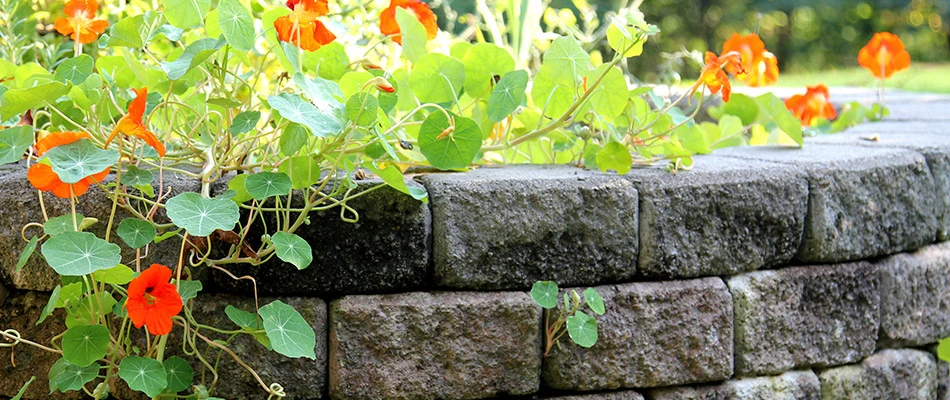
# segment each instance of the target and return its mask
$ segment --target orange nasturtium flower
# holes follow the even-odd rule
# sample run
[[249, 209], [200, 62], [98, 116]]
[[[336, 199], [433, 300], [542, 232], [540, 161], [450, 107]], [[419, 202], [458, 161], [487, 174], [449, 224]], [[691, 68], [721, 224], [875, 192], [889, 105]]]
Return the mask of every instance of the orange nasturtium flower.
[[806, 94], [797, 94], [789, 98], [785, 102], [786, 108], [792, 112], [805, 125], [811, 125], [817, 118], [824, 118], [828, 120], [836, 119], [837, 115], [835, 108], [829, 101], [830, 97], [827, 87], [823, 84], [819, 84], [815, 86], [808, 86]]
[[401, 45], [402, 41], [400, 33], [400, 29], [396, 20], [396, 8], [403, 8], [415, 16], [422, 24], [426, 31], [428, 40], [434, 39], [438, 32], [438, 26], [436, 21], [436, 17], [427, 4], [420, 0], [391, 0], [389, 7], [384, 10], [380, 15], [380, 20], [379, 24], [381, 34], [388, 36], [393, 35], [392, 40]]
[[858, 60], [859, 64], [869, 70], [876, 78], [885, 79], [889, 77], [895, 72], [908, 68], [911, 62], [909, 53], [907, 52], [903, 43], [898, 36], [887, 32], [880, 32], [875, 34], [869, 42], [859, 51]]
[[59, 33], [70, 37], [74, 40], [82, 44], [87, 44], [96, 41], [99, 35], [104, 33], [109, 24], [106, 20], [95, 18], [98, 8], [98, 4], [97, 0], [71, 0], [66, 3], [64, 10], [67, 17], [61, 17], [56, 19], [54, 24], [55, 28]]
[[164, 144], [160, 142], [152, 132], [148, 131], [143, 121], [143, 117], [146, 107], [147, 88], [133, 89], [136, 94], [136, 98], [131, 101], [128, 106], [128, 112], [119, 120], [109, 138], [106, 140], [105, 147], [107, 147], [116, 136], [120, 132], [126, 135], [132, 135], [145, 141], [147, 144], [155, 149], [160, 157], [164, 156], [166, 152]]
[[722, 53], [733, 51], [738, 52], [742, 58], [742, 66], [746, 73], [739, 73], [733, 70], [727, 71], [735, 75], [736, 79], [745, 81], [752, 87], [774, 84], [778, 80], [779, 72], [777, 60], [774, 54], [766, 50], [764, 43], [758, 35], [753, 33], [744, 36], [735, 33], [724, 43]]
[[[84, 194], [92, 184], [102, 181], [109, 174], [109, 167], [101, 172], [85, 178], [73, 184], [69, 184], [62, 181], [49, 164], [37, 163], [30, 166], [27, 173], [27, 179], [37, 190], [48, 191], [59, 198], [70, 198], [71, 194], [77, 196]], [[84, 138], [88, 139], [90, 135], [80, 132], [53, 132], [36, 142], [37, 156], [41, 156], [54, 147], [69, 144]]]
[[288, 0], [285, 5], [294, 11], [291, 14], [279, 17], [274, 23], [279, 41], [291, 43], [304, 50], [313, 51], [334, 41], [337, 37], [325, 27], [325, 25], [316, 18], [329, 14], [328, 0]]
[[705, 55], [705, 65], [702, 70], [701, 75], [691, 89], [690, 97], [702, 84], [709, 88], [711, 93], [715, 94], [721, 91], [723, 100], [727, 102], [729, 101], [731, 90], [731, 84], [725, 71], [736, 71], [736, 73], [744, 73], [741, 54], [734, 51], [725, 53], [719, 56], [712, 52], [707, 51]]
[[173, 323], [172, 318], [182, 310], [183, 303], [175, 285], [170, 283], [172, 272], [168, 267], [158, 264], [153, 264], [128, 284], [128, 298], [126, 305], [129, 317], [136, 328], [147, 327], [149, 333], [156, 335], [164, 335], [171, 332]]

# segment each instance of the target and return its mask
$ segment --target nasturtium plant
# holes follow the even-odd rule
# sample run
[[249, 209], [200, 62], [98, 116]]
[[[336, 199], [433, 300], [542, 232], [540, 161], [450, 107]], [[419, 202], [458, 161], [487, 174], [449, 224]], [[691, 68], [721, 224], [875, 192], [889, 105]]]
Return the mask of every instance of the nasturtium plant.
[[545, 329], [544, 334], [545, 348], [544, 356], [547, 357], [563, 335], [567, 333], [571, 340], [578, 345], [585, 348], [589, 348], [596, 344], [598, 336], [598, 326], [595, 318], [586, 314], [582, 310], [585, 306], [596, 315], [604, 315], [606, 311], [604, 300], [594, 288], [588, 288], [583, 291], [583, 298], [574, 290], [562, 292], [563, 298], [559, 305], [558, 299], [560, 292], [556, 284], [551, 281], [536, 281], [529, 294], [535, 303], [544, 308], [545, 318]]

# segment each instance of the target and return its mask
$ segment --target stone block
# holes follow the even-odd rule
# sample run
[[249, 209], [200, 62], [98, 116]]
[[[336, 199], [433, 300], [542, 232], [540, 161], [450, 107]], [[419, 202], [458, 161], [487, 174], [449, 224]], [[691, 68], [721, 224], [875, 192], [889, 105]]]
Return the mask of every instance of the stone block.
[[867, 261], [847, 264], [799, 267], [768, 271], [758, 271], [735, 276], [727, 281], [734, 302], [735, 316], [735, 371], [737, 376], [750, 376], [780, 373], [794, 368], [824, 367], [855, 362], [872, 353], [875, 349], [879, 324], [880, 302], [877, 271]]
[[607, 306], [606, 314], [598, 317], [599, 337], [597, 343], [589, 349], [581, 348], [565, 337], [552, 350], [550, 356], [545, 361], [542, 375], [546, 386], [556, 389], [586, 391], [669, 386], [729, 379], [733, 372], [733, 317], [732, 301], [727, 288], [720, 278], [711, 277], [691, 280], [635, 283], [597, 287]]
[[[21, 271], [16, 272], [15, 266], [23, 249], [28, 243], [21, 238], [21, 229], [29, 222], [44, 223], [44, 214], [38, 202], [38, 192], [26, 179], [27, 167], [21, 163], [11, 166], [11, 172], [0, 177], [0, 231], [0, 259], [0, 281], [13, 288], [25, 290], [50, 291], [61, 282], [60, 278], [39, 255], [34, 254]], [[96, 185], [77, 199], [77, 212], [87, 217], [98, 219], [98, 223], [86, 230], [103, 239], [112, 207], [111, 198]], [[153, 243], [143, 251], [142, 265], [146, 267], [152, 263], [159, 263], [171, 266], [176, 265], [181, 241], [170, 239], [157, 244]], [[196, 191], [200, 189], [200, 182], [166, 172], [163, 189], [171, 189], [171, 196], [186, 191]], [[122, 250], [122, 262], [127, 265], [135, 265], [136, 252], [126, 246], [114, 233], [120, 221], [132, 215], [119, 208], [115, 216], [111, 241], [119, 243]], [[44, 204], [47, 215], [53, 217], [70, 214], [70, 202], [66, 199], [61, 199], [46, 193], [44, 197]], [[169, 222], [162, 209], [156, 212], [155, 220], [161, 223]], [[42, 228], [29, 228], [25, 236], [42, 235]], [[113, 173], [105, 182], [110, 182], [115, 178]], [[40, 252], [42, 247], [41, 243], [35, 251]]]
[[569, 166], [512, 165], [502, 168], [485, 167], [464, 173], [432, 174], [424, 177], [423, 182], [430, 195], [433, 218], [433, 253], [436, 282], [444, 286], [469, 289], [527, 289], [537, 280], [554, 280], [563, 286], [592, 284], [629, 279], [635, 275], [637, 250], [637, 194], [632, 185], [621, 177], [596, 173]]
[[802, 148], [750, 147], [723, 149], [720, 155], [785, 163], [803, 167], [808, 171], [809, 190], [808, 213], [806, 220], [802, 246], [795, 258], [800, 261], [827, 263], [861, 259], [919, 248], [934, 241], [937, 229], [935, 184], [924, 156], [916, 152], [905, 150], [842, 145], [810, 144]]
[[877, 263], [880, 276], [881, 310], [881, 324], [879, 338], [879, 347], [914, 347], [934, 343], [940, 339], [950, 336], [950, 241], [923, 248], [913, 253], [904, 253], [889, 257]]
[[[296, 233], [310, 244], [313, 256], [311, 267], [301, 270], [275, 257], [260, 266], [242, 265], [228, 265], [227, 269], [238, 276], [246, 275], [255, 277], [258, 289], [262, 294], [283, 295], [302, 295], [328, 297], [357, 293], [382, 293], [425, 289], [429, 285], [430, 223], [429, 209], [426, 204], [387, 186], [381, 187], [382, 181], [377, 179], [357, 180], [357, 188], [353, 194], [372, 189], [373, 191], [349, 201], [347, 205], [359, 215], [358, 221], [353, 223], [342, 220], [340, 208], [311, 212], [308, 225], [303, 225]], [[249, 295], [254, 292], [249, 280], [236, 281], [216, 270], [212, 275], [219, 290]], [[264, 219], [272, 229], [276, 222], [270, 215]], [[255, 244], [258, 233], [252, 232], [250, 242]], [[346, 211], [346, 217], [354, 217], [353, 211]], [[258, 219], [255, 230], [261, 228]], [[418, 186], [414, 181], [406, 184]]]
[[950, 100], [946, 97], [941, 98], [927, 99], [921, 99], [917, 101], [895, 104], [886, 104], [891, 114], [885, 119], [889, 121], [950, 121]]
[[618, 392], [614, 392], [578, 395], [554, 397], [547, 398], [547, 400], [644, 400], [644, 396], [639, 393], [634, 391], [620, 391]]
[[648, 395], [651, 400], [758, 400], [762, 399], [779, 400], [821, 400], [821, 386], [817, 375], [809, 369], [805, 371], [791, 371], [775, 376], [767, 376], [730, 380], [720, 384], [656, 389], [649, 391]]
[[639, 197], [639, 216], [640, 250], [638, 268], [640, 275], [662, 279], [716, 275], [727, 275], [786, 264], [794, 256], [801, 244], [808, 196], [807, 176], [803, 168], [781, 164], [713, 156], [696, 157], [693, 169], [674, 175], [661, 169], [635, 169], [625, 176], [635, 184]]
[[430, 293], [418, 292], [406, 294], [347, 296], [330, 303], [330, 396], [334, 399], [472, 399], [499, 396], [530, 395], [539, 389], [541, 361], [541, 310], [525, 292], [494, 292], [490, 293], [456, 292]]
[[860, 364], [829, 369], [821, 372], [819, 378], [821, 382], [823, 399], [887, 399], [926, 400], [935, 399], [937, 395], [937, 366], [933, 356], [929, 353], [916, 350], [884, 350], [867, 358]]

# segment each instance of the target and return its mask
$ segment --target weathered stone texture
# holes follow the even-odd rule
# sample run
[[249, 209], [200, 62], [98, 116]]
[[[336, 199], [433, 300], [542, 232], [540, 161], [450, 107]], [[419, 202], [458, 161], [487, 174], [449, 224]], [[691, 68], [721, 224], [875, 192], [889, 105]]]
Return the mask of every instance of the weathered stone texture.
[[635, 275], [637, 250], [637, 194], [632, 185], [621, 177], [594, 173], [570, 166], [508, 166], [504, 168], [481, 168], [462, 174], [431, 174], [423, 179], [430, 196], [433, 219], [433, 257], [437, 283], [449, 287], [473, 289], [498, 289], [529, 288], [536, 280], [553, 280], [562, 285], [585, 285], [629, 279]]
[[[357, 223], [342, 221], [340, 208], [309, 213], [309, 224], [301, 226], [296, 233], [311, 245], [314, 260], [309, 268], [301, 270], [276, 258], [259, 266], [226, 266], [229, 270], [239, 276], [248, 275], [256, 278], [258, 289], [262, 294], [283, 295], [309, 295], [327, 297], [358, 293], [382, 293], [426, 289], [429, 283], [430, 231], [430, 217], [428, 205], [389, 187], [381, 187], [346, 203], [360, 215]], [[253, 290], [250, 281], [244, 280], [235, 281], [223, 273], [216, 271], [213, 275], [216, 286], [225, 291], [252, 294]], [[384, 183], [377, 179], [356, 181], [358, 186], [352, 195], [378, 186]], [[272, 229], [276, 221], [269, 215], [265, 219]], [[256, 220], [253, 232], [260, 232], [260, 220]], [[354, 218], [354, 211], [344, 211], [348, 218]], [[258, 233], [252, 233], [250, 240], [253, 244]], [[420, 187], [416, 182], [406, 182], [411, 186]]]
[[666, 386], [723, 380], [733, 375], [733, 340], [732, 301], [725, 285], [719, 278], [703, 278], [691, 280], [636, 283], [597, 287], [607, 306], [607, 314], [597, 317], [600, 334], [597, 343], [589, 349], [580, 348], [565, 337], [552, 351], [549, 358], [545, 359], [543, 378], [546, 385], [555, 389], [584, 391]]
[[[0, 249], [0, 280], [13, 288], [27, 290], [50, 291], [61, 282], [60, 278], [39, 255], [34, 254], [20, 272], [15, 271], [16, 264], [26, 243], [21, 237], [21, 229], [29, 222], [44, 223], [43, 213], [38, 203], [38, 193], [26, 179], [26, 165], [16, 164], [9, 174], [0, 176], [0, 243], [4, 244]], [[111, 199], [96, 186], [92, 186], [88, 192], [78, 198], [77, 212], [89, 218], [97, 218], [99, 222], [86, 230], [103, 239], [112, 207]], [[143, 249], [142, 265], [153, 263], [176, 265], [181, 241], [167, 240], [160, 243], [150, 245], [147, 252]], [[201, 185], [196, 181], [178, 177], [169, 172], [164, 178], [164, 189], [172, 188], [172, 195], [186, 191], [198, 191]], [[44, 204], [48, 217], [53, 217], [70, 214], [70, 202], [66, 199], [59, 199], [47, 193], [44, 197]], [[114, 234], [119, 222], [131, 215], [119, 208], [114, 220], [112, 240], [121, 242], [123, 264], [135, 265], [135, 251], [125, 246]], [[41, 228], [29, 228], [26, 233], [27, 238], [42, 234]], [[161, 208], [156, 214], [156, 221], [163, 223], [169, 222]], [[114, 178], [114, 174], [105, 181], [110, 183]], [[42, 244], [35, 249], [40, 253]]]
[[737, 376], [749, 376], [780, 373], [791, 369], [815, 366], [821, 367], [852, 363], [872, 353], [875, 347], [879, 325], [880, 302], [877, 271], [866, 261], [846, 264], [798, 267], [769, 271], [758, 271], [732, 277], [728, 281], [735, 307], [735, 371]]
[[640, 250], [638, 266], [639, 274], [653, 278], [667, 278], [726, 275], [781, 265], [791, 260], [800, 247], [806, 212], [808, 182], [804, 169], [788, 165], [713, 156], [696, 157], [694, 169], [674, 175], [660, 169], [635, 169], [625, 176], [633, 182], [639, 194]]
[[719, 154], [742, 158], [780, 162], [804, 167], [808, 171], [809, 189], [808, 213], [801, 249], [795, 258], [805, 262], [838, 262], [884, 255], [921, 247], [934, 241], [937, 229], [935, 184], [925, 159], [921, 154], [908, 150], [839, 145], [811, 144], [800, 149], [768, 147], [749, 147], [724, 149]]
[[792, 371], [779, 375], [730, 380], [720, 384], [685, 387], [664, 388], [648, 391], [648, 397], [652, 400], [759, 400], [763, 399], [776, 400], [819, 400], [821, 396], [821, 386], [817, 375], [810, 370], [805, 371]]
[[904, 253], [889, 257], [877, 263], [880, 276], [881, 310], [881, 321], [879, 346], [889, 347], [920, 346], [935, 342], [942, 338], [950, 336], [950, 242], [923, 248], [914, 253]]
[[551, 397], [546, 400], [644, 400], [644, 396], [639, 393], [634, 391], [618, 391], [620, 392], [615, 392], [591, 394], [586, 394], [570, 396]]
[[470, 399], [509, 395], [524, 395], [536, 392], [540, 386], [541, 348], [541, 310], [524, 292], [475, 293], [469, 292], [445, 292], [360, 296], [347, 296], [333, 302], [330, 308], [330, 396], [335, 399]]
[[822, 398], [827, 400], [836, 399], [849, 399], [928, 400], [935, 399], [937, 395], [937, 366], [933, 356], [929, 353], [915, 350], [884, 350], [865, 359], [861, 364], [851, 365], [825, 370], [819, 374], [822, 387]]

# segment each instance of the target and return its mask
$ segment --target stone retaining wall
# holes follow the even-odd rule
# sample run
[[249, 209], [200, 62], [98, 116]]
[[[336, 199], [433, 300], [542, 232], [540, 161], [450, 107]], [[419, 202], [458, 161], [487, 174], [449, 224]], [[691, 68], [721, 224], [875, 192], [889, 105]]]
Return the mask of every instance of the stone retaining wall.
[[[499, 397], [578, 399], [950, 399], [947, 364], [935, 359], [936, 341], [950, 335], [950, 241], [950, 201], [950, 97], [889, 92], [890, 118], [833, 135], [807, 139], [804, 149], [736, 148], [697, 158], [694, 169], [673, 175], [660, 169], [637, 169], [624, 176], [586, 171], [568, 166], [483, 167], [467, 173], [425, 175], [416, 184], [429, 191], [428, 206], [385, 188], [352, 204], [360, 213], [359, 224], [341, 223], [337, 211], [313, 215], [305, 233], [314, 251], [314, 264], [304, 272], [278, 261], [236, 272], [256, 276], [262, 296], [276, 297], [302, 308], [318, 334], [317, 360], [290, 360], [265, 352], [252, 338], [235, 344], [267, 382], [281, 382], [292, 399], [473, 399]], [[59, 320], [33, 326], [57, 278], [36, 256], [20, 274], [13, 271], [21, 248], [20, 226], [40, 218], [22, 166], [0, 167], [0, 329], [15, 328], [26, 337], [44, 341], [63, 328]], [[548, 358], [542, 356], [542, 313], [526, 293], [533, 281], [545, 279], [566, 287], [596, 286], [606, 301], [607, 313], [598, 319], [601, 335], [596, 346], [585, 350], [564, 339]], [[0, 347], [0, 397], [13, 395], [22, 383], [37, 374], [27, 398], [69, 398], [48, 393], [44, 375], [56, 357], [24, 345], [14, 351]], [[197, 313], [226, 325], [223, 309], [228, 303], [251, 309], [250, 287], [207, 271]], [[235, 364], [223, 363], [219, 395], [230, 398], [259, 398], [252, 378]], [[101, 198], [83, 196], [79, 212], [104, 220]], [[173, 264], [176, 251], [152, 247], [151, 260]], [[64, 203], [47, 202], [52, 213], [65, 213]], [[185, 181], [176, 190], [191, 190]]]

